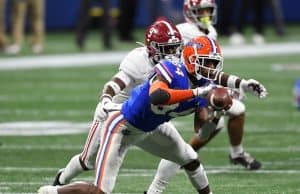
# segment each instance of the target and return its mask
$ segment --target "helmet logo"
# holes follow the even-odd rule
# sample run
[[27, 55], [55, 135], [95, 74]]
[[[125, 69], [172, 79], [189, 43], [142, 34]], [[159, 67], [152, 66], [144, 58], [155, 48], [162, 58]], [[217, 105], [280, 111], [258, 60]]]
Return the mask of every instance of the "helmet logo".
[[153, 27], [152, 26], [149, 30], [148, 34], [147, 35], [148, 39], [150, 37], [155, 33], [157, 33], [157, 29], [156, 29]]
[[196, 49], [200, 49], [204, 47], [205, 46], [201, 43], [197, 42], [193, 40], [189, 41], [186, 45], [186, 46], [190, 46], [196, 48]]

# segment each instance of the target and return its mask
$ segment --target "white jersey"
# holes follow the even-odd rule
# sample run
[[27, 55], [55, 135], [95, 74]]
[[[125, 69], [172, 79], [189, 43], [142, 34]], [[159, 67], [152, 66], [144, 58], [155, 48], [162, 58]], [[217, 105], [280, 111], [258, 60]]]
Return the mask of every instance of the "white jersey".
[[205, 35], [206, 35], [215, 40], [217, 39], [217, 33], [214, 27], [213, 26], [209, 26], [208, 31], [210, 33], [206, 34], [198, 28], [198, 26], [192, 23], [186, 22], [176, 25], [176, 26], [180, 33], [184, 42], [185, 43], [186, 43], [191, 39], [198, 36]]
[[134, 49], [133, 49], [122, 61], [119, 67], [119, 70], [124, 72], [130, 78], [130, 82], [129, 85], [113, 98], [113, 102], [117, 103], [121, 103], [125, 101], [129, 96], [131, 92], [132, 89], [136, 86], [146, 81], [150, 75], [153, 71], [153, 65], [150, 60], [147, 52], [146, 47], [139, 47]]

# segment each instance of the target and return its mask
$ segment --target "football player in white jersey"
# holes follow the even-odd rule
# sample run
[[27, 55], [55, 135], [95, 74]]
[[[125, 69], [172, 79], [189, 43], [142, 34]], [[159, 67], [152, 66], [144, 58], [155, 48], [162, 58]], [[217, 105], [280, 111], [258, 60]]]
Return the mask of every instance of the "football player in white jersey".
[[[216, 22], [217, 18], [217, 6], [214, 0], [185, 0], [184, 3], [183, 12], [187, 22], [176, 25], [182, 36], [185, 44], [191, 39], [197, 36], [202, 35], [206, 35], [215, 40], [217, 39], [217, 32], [213, 26]], [[253, 158], [250, 154], [245, 151], [243, 147], [242, 142], [244, 127], [245, 114], [246, 108], [242, 100], [245, 96], [237, 91], [232, 91], [236, 98], [234, 99], [232, 108], [227, 111], [228, 120], [227, 127], [229, 138], [231, 146], [230, 150], [229, 159], [231, 163], [241, 165], [250, 170], [256, 170], [261, 168], [261, 163]], [[192, 146], [197, 150], [204, 146], [207, 142], [206, 140], [202, 140], [196, 137], [192, 141], [196, 145]]]
[[[59, 170], [52, 185], [63, 185], [69, 183], [72, 179], [85, 170], [90, 170], [94, 169], [95, 161], [99, 145], [100, 137], [100, 133], [102, 126], [107, 114], [103, 109], [104, 105], [110, 102], [121, 103], [125, 101], [134, 87], [144, 82], [153, 72], [154, 65], [163, 59], [167, 58], [173, 60], [179, 60], [182, 47], [182, 39], [180, 34], [174, 25], [160, 18], [148, 27], [145, 34], [145, 45], [134, 49], [123, 59], [119, 67], [119, 72], [114, 75], [110, 81], [106, 83], [103, 89], [101, 97], [94, 114], [94, 118], [83, 151], [79, 154], [73, 156], [65, 168]], [[171, 41], [171, 37], [170, 34], [174, 34], [176, 41]], [[168, 124], [163, 124], [167, 127], [172, 124], [166, 123]]]

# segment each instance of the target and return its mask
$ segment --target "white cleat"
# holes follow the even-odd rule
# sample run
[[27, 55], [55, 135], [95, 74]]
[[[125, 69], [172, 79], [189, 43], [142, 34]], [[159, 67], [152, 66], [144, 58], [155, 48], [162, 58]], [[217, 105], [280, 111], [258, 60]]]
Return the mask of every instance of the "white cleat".
[[39, 194], [58, 194], [57, 189], [57, 187], [56, 186], [46, 185], [47, 186], [43, 186], [39, 188], [38, 193]]
[[237, 46], [245, 44], [245, 39], [243, 35], [239, 33], [234, 33], [230, 36], [229, 40], [230, 44], [234, 46]]
[[256, 45], [261, 45], [265, 44], [265, 40], [263, 35], [259, 34], [254, 34], [252, 38], [253, 43]]
[[11, 45], [5, 48], [4, 52], [9, 55], [14, 55], [18, 54], [21, 50], [21, 46], [17, 44], [12, 44], [14, 45]]
[[32, 52], [35, 54], [41, 54], [39, 53], [43, 52], [43, 46], [40, 44], [36, 44], [32, 46]]

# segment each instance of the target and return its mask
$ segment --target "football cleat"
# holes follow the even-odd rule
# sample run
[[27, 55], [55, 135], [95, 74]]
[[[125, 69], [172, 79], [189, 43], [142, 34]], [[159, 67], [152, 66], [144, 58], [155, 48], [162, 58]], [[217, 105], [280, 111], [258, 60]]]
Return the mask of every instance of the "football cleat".
[[65, 184], [61, 184], [59, 181], [59, 179], [61, 175], [64, 170], [64, 168], [62, 169], [60, 169], [57, 173], [54, 181], [52, 185], [55, 186], [59, 185], [63, 185]]
[[229, 154], [229, 159], [232, 164], [236, 165], [238, 164], [244, 166], [246, 169], [251, 170], [257, 170], [261, 168], [261, 163], [252, 157], [251, 157], [249, 153], [245, 152], [242, 152], [242, 153], [238, 155], [239, 156], [234, 158], [230, 155]]

